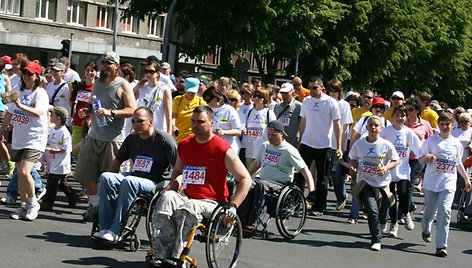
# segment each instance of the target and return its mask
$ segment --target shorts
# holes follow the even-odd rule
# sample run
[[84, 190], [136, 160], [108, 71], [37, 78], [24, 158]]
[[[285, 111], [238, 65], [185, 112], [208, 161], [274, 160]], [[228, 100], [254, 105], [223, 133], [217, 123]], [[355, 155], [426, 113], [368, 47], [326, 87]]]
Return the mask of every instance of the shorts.
[[31, 149], [25, 148], [27, 149], [13, 150], [12, 150], [11, 154], [11, 158], [10, 160], [14, 162], [26, 161], [35, 163], [40, 159], [43, 154], [44, 153], [40, 151], [35, 149]]
[[109, 170], [109, 168], [115, 156], [122, 144], [122, 141], [111, 142], [101, 141], [88, 137], [83, 139], [80, 147], [80, 153], [77, 160], [76, 167], [74, 174], [74, 178], [78, 181], [94, 181], [98, 183], [100, 175], [104, 172]]

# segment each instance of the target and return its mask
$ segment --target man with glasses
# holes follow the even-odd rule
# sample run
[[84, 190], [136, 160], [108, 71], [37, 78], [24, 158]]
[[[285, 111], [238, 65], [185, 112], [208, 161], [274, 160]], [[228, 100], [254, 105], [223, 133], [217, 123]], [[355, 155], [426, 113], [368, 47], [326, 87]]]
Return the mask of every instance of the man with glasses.
[[[354, 128], [359, 120], [364, 116], [369, 116], [373, 114], [370, 112], [370, 108], [372, 104], [372, 99], [374, 98], [374, 94], [372, 90], [367, 90], [361, 95], [362, 106], [353, 109], [352, 112], [353, 123], [352, 128]], [[353, 131], [351, 134], [351, 141], [352, 139], [352, 135], [353, 137], [354, 133]]]
[[[253, 88], [252, 84], [246, 82], [241, 85], [240, 92], [239, 92], [241, 97], [242, 103], [238, 111], [238, 113], [241, 123], [242, 126], [245, 126], [247, 121], [248, 113], [254, 106], [254, 104], [252, 100], [252, 96], [254, 92], [254, 88]], [[241, 138], [241, 142], [240, 146], [239, 157], [243, 164], [245, 165], [246, 159], [245, 155], [247, 143], [248, 138], [247, 135], [242, 135]]]
[[[81, 183], [85, 189], [88, 196], [89, 207], [83, 215], [85, 221], [93, 221], [93, 215], [97, 213], [98, 209], [99, 198], [97, 194], [97, 185], [100, 175], [109, 168], [113, 160], [125, 137], [124, 124], [124, 119], [132, 116], [133, 112], [136, 107], [136, 103], [134, 95], [130, 85], [124, 78], [120, 77], [120, 60], [119, 55], [115, 52], [107, 52], [101, 57], [99, 66], [100, 74], [99, 79], [95, 82], [92, 94], [100, 101], [101, 107], [96, 109], [92, 109], [93, 98], [90, 98], [89, 102], [86, 107], [79, 110], [79, 116], [84, 119], [87, 113], [92, 113], [91, 120], [91, 127], [87, 137], [82, 141], [76, 167], [74, 174], [74, 178]], [[107, 126], [99, 127], [97, 118], [105, 117], [107, 122]]]
[[282, 102], [275, 105], [274, 110], [277, 120], [281, 122], [284, 127], [284, 130], [287, 134], [285, 138], [287, 142], [296, 147], [298, 140], [298, 132], [299, 128], [300, 118], [301, 103], [293, 97], [294, 91], [294, 86], [290, 83], [285, 83], [281, 85], [279, 92], [282, 96]]
[[391, 101], [391, 105], [384, 114], [384, 116], [387, 120], [391, 121], [393, 116], [393, 112], [396, 107], [403, 104], [405, 100], [404, 94], [400, 91], [394, 91], [391, 97], [392, 103]]
[[307, 89], [303, 87], [301, 78], [297, 76], [292, 79], [292, 84], [294, 88], [294, 96], [297, 101], [302, 102], [304, 98], [310, 96], [310, 90]]
[[[311, 166], [312, 162], [315, 161], [317, 173], [317, 177], [315, 191], [315, 196], [316, 200], [311, 209], [312, 214], [316, 216], [322, 216], [326, 208], [328, 183], [327, 174], [331, 152], [330, 150], [332, 143], [337, 143], [337, 157], [342, 157], [341, 131], [339, 105], [335, 99], [325, 94], [324, 91], [323, 81], [317, 77], [312, 77], [309, 82], [310, 96], [303, 101], [301, 109], [300, 134], [301, 139], [299, 148], [300, 154], [307, 165]], [[304, 183], [303, 176], [299, 173], [295, 175], [295, 182], [304, 190]], [[334, 130], [334, 140], [332, 135]]]
[[[160, 130], [156, 130], [153, 126], [153, 113], [148, 107], [138, 107], [134, 113], [131, 121], [134, 129], [134, 133], [127, 136], [111, 165], [110, 172], [103, 173], [100, 177], [100, 186], [99, 221], [100, 231], [93, 234], [94, 238], [100, 238], [109, 242], [116, 242], [120, 240], [120, 235], [122, 231], [122, 220], [126, 215], [133, 201], [139, 194], [153, 191], [157, 187], [163, 189], [164, 177], [170, 175], [170, 169], [175, 164], [177, 152], [176, 144], [171, 136], [167, 133]], [[123, 175], [119, 173], [121, 164], [130, 158], [133, 164], [132, 173]]]

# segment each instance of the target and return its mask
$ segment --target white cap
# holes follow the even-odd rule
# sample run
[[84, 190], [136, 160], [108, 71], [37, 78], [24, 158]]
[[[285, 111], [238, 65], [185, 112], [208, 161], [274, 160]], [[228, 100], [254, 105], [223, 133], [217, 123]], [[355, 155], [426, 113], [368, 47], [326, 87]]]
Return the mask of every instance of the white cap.
[[7, 70], [9, 70], [13, 68], [12, 65], [13, 64], [5, 64], [5, 67], [3, 67]]
[[294, 88], [292, 84], [293, 83], [283, 83], [280, 88], [279, 93], [287, 93], [293, 90], [294, 90]]
[[393, 98], [395, 96], [400, 98], [404, 100], [405, 99], [404, 94], [400, 91], [397, 91], [393, 92], [393, 93], [391, 97]]
[[350, 90], [352, 91], [348, 91], [345, 96], [345, 98], [348, 98], [349, 96], [356, 95], [356, 97], [358, 93], [354, 91]]

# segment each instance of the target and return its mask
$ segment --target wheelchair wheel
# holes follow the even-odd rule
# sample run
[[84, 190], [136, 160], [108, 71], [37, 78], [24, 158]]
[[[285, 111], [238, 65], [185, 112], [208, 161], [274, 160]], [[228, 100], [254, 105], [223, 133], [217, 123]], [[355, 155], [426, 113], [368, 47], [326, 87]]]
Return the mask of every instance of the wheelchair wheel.
[[129, 210], [122, 224], [123, 224], [123, 231], [122, 235], [121, 235], [123, 239], [134, 235], [141, 219], [141, 217], [146, 215], [145, 209], [147, 205], [147, 201], [145, 198], [138, 196], [133, 202], [131, 205]]
[[135, 252], [140, 248], [141, 242], [137, 235], [136, 234], [132, 234], [134, 235], [131, 235], [130, 240], [130, 250], [133, 252]]
[[292, 239], [298, 235], [302, 230], [305, 222], [306, 216], [306, 203], [303, 194], [298, 187], [294, 186], [289, 186], [284, 188], [281, 192], [277, 201], [276, 210], [276, 222], [277, 228], [279, 232], [284, 238], [288, 239]]
[[242, 230], [241, 223], [237, 215], [229, 210], [231, 206], [227, 205], [220, 205], [213, 211], [207, 231], [206, 254], [207, 262], [210, 268], [231, 268], [235, 267], [239, 258], [242, 241]]
[[153, 218], [154, 207], [158, 200], [160, 196], [160, 193], [158, 192], [156, 193], [155, 193], [151, 200], [148, 204], [146, 216], [146, 223], [145, 221], [146, 229], [147, 236], [150, 242], [151, 240], [152, 242], [153, 233], [155, 229], [154, 225]]

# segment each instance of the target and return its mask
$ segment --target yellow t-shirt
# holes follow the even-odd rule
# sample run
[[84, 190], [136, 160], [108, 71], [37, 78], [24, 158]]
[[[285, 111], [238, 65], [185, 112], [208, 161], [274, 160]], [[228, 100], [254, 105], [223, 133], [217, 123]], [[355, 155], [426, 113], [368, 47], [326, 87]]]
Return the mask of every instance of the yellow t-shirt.
[[186, 137], [192, 134], [191, 123], [191, 119], [193, 111], [197, 106], [202, 105], [206, 105], [206, 103], [200, 96], [196, 96], [191, 100], [187, 99], [185, 94], [174, 98], [172, 106], [172, 112], [176, 113], [175, 122], [175, 126], [179, 131], [179, 135], [175, 139], [177, 143]]
[[310, 90], [309, 90], [305, 88], [301, 87], [301, 89], [299, 91], [295, 90], [294, 93], [295, 99], [299, 101], [299, 102], [303, 102], [303, 100], [305, 97], [310, 96]]
[[428, 107], [426, 109], [421, 112], [420, 117], [429, 122], [432, 128], [436, 128], [438, 127], [438, 123], [437, 121], [439, 116], [435, 111]]
[[383, 117], [390, 121], [392, 120], [393, 116], [393, 112], [395, 108], [393, 107], [389, 107], [384, 114]]

